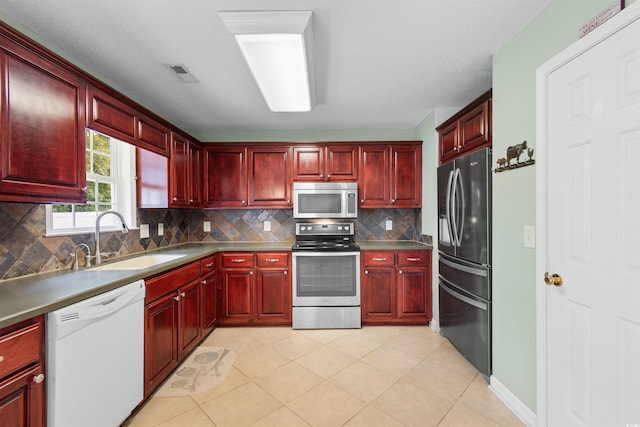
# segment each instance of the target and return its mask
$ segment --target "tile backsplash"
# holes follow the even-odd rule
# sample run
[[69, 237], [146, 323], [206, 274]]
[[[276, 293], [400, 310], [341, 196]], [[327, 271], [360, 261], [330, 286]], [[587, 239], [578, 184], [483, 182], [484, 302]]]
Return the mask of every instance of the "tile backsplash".
[[[113, 252], [121, 256], [189, 242], [274, 241], [295, 241], [295, 220], [292, 215], [292, 210], [198, 210], [176, 209], [139, 209], [137, 213], [138, 224], [149, 224], [149, 238], [140, 238], [139, 230], [133, 230], [125, 235], [119, 232], [105, 232], [101, 234], [102, 252]], [[73, 262], [72, 252], [79, 243], [86, 243], [94, 253], [95, 241], [93, 233], [68, 236], [45, 237], [45, 205], [22, 203], [0, 203], [0, 280], [64, 268], [70, 268]], [[356, 240], [416, 240], [429, 242], [429, 237], [421, 234], [421, 209], [360, 209], [356, 227]], [[392, 220], [393, 230], [385, 231], [385, 220]], [[264, 231], [263, 224], [267, 220], [271, 222], [271, 231]], [[211, 231], [204, 232], [204, 221], [210, 222]], [[158, 224], [163, 224], [164, 232], [162, 236], [158, 236]]]

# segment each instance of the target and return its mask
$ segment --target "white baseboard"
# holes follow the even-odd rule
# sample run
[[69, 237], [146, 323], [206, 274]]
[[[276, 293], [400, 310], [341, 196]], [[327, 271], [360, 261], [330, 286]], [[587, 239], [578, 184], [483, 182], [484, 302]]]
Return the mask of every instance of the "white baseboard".
[[537, 415], [521, 401], [507, 388], [495, 377], [491, 375], [489, 388], [501, 399], [522, 422], [529, 427], [535, 427], [537, 424]]
[[433, 319], [432, 319], [429, 324], [429, 326], [434, 332], [438, 333], [440, 330], [439, 322], [437, 320]]

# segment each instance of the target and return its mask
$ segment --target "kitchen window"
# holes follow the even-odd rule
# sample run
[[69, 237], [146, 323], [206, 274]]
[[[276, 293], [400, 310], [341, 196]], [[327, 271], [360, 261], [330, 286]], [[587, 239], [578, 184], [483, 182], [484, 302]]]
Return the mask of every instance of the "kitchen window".
[[[136, 228], [136, 200], [134, 175], [135, 171], [135, 147], [103, 134], [87, 129], [86, 138], [87, 200], [85, 204], [56, 204], [46, 205], [46, 236], [92, 233], [95, 231], [95, 221], [98, 214], [108, 210], [116, 210], [124, 216], [130, 228]], [[101, 230], [120, 230], [119, 219], [114, 216], [108, 215], [101, 222]]]

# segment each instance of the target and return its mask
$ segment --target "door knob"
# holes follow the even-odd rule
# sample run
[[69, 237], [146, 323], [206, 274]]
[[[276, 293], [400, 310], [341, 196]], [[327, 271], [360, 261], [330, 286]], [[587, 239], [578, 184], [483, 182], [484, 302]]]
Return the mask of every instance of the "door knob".
[[561, 276], [559, 274], [555, 274], [549, 275], [549, 273], [545, 271], [544, 280], [547, 285], [561, 286], [563, 284], [563, 280]]

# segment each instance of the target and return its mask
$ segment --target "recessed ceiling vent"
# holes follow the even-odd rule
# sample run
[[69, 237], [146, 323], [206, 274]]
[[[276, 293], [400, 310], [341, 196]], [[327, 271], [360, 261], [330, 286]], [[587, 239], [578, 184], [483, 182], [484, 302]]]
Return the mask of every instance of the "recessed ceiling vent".
[[181, 64], [171, 64], [167, 66], [173, 71], [173, 72], [182, 82], [187, 83], [197, 83], [198, 81], [190, 72], [185, 65]]

